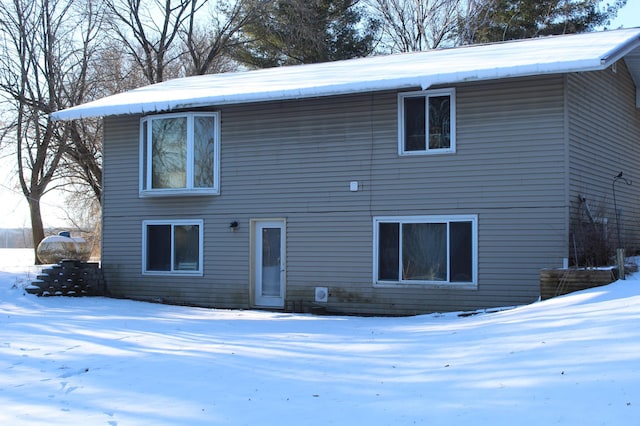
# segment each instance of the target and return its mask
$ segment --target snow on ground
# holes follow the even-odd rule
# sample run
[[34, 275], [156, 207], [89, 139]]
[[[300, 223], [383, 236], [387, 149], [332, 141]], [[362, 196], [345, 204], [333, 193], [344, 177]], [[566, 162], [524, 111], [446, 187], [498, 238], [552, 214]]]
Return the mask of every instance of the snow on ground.
[[635, 425], [640, 417], [640, 273], [610, 285], [509, 310], [463, 317], [451, 313], [399, 318], [366, 318], [190, 308], [102, 298], [40, 298], [25, 293], [22, 288], [37, 275], [30, 250], [0, 250], [0, 321], [0, 424], [101, 425], [454, 425]]

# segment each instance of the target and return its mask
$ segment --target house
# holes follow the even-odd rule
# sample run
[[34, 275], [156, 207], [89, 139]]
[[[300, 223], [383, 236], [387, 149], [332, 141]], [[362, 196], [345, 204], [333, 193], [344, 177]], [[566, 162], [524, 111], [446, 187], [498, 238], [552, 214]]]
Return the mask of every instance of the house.
[[[594, 244], [581, 230], [593, 228], [608, 247], [624, 246], [630, 254], [638, 248], [640, 221], [640, 29], [633, 28], [297, 66], [176, 79], [126, 92], [54, 113], [54, 121], [104, 116], [104, 180], [102, 264], [108, 290], [113, 296], [210, 307], [279, 309], [308, 312], [316, 306], [337, 313], [396, 315], [477, 309], [529, 303], [539, 298], [539, 270], [582, 262]], [[621, 171], [629, 184], [616, 177]]]

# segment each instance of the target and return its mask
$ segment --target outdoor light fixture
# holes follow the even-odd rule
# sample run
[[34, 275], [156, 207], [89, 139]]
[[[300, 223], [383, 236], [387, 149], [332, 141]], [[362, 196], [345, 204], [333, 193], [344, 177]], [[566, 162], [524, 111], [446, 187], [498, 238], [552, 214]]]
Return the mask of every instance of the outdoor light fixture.
[[239, 225], [238, 221], [232, 221], [229, 226], [230, 229], [232, 230], [236, 230], [239, 226]]

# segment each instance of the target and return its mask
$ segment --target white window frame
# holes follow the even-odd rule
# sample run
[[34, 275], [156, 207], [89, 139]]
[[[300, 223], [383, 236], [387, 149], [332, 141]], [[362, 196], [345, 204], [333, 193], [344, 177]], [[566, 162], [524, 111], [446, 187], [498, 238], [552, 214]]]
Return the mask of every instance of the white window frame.
[[[139, 176], [139, 191], [140, 197], [194, 195], [220, 195], [220, 112], [186, 112], [184, 113], [156, 114], [142, 117], [140, 121]], [[170, 118], [187, 118], [187, 129], [186, 186], [182, 188], [152, 188], [152, 121]], [[214, 134], [214, 166], [213, 187], [199, 188], [194, 186], [194, 117], [213, 117], [215, 125]], [[147, 126], [147, 142], [143, 141], [145, 122]], [[143, 152], [146, 145], [147, 153]], [[146, 177], [144, 175], [146, 169]]]
[[[203, 253], [204, 244], [203, 240], [204, 232], [204, 221], [200, 219], [182, 219], [176, 220], [173, 219], [169, 220], [144, 220], [142, 224], [142, 275], [176, 275], [203, 276], [203, 262], [204, 258]], [[174, 227], [182, 225], [194, 225], [199, 227], [199, 245], [198, 262], [199, 268], [196, 270], [174, 270], [174, 250], [175, 238]], [[171, 225], [171, 269], [167, 271], [147, 270], [147, 228], [151, 225]]]
[[[456, 153], [456, 93], [455, 88], [446, 88], [444, 89], [437, 89], [421, 91], [398, 93], [398, 155], [403, 156], [445, 154]], [[450, 146], [447, 148], [437, 148], [433, 149], [429, 148], [429, 109], [425, 108], [426, 115], [425, 120], [425, 149], [409, 151], [405, 150], [404, 101], [406, 98], [417, 97], [424, 97], [428, 106], [428, 97], [449, 96], [450, 98]]]
[[[478, 215], [430, 215], [428, 216], [382, 216], [373, 218], [373, 284], [377, 287], [406, 287], [427, 286], [425, 287], [477, 289], [478, 265]], [[401, 274], [399, 274], [400, 280], [383, 280], [378, 278], [379, 270], [378, 266], [379, 252], [379, 223], [386, 223], [410, 224], [423, 223], [450, 223], [453, 222], [471, 222], [472, 244], [472, 280], [468, 282], [449, 282], [450, 266], [449, 232], [447, 235], [447, 281], [439, 281], [403, 280]], [[402, 232], [400, 229], [399, 242], [399, 247], [402, 248]], [[402, 264], [402, 254], [400, 251], [399, 256], [399, 268]]]

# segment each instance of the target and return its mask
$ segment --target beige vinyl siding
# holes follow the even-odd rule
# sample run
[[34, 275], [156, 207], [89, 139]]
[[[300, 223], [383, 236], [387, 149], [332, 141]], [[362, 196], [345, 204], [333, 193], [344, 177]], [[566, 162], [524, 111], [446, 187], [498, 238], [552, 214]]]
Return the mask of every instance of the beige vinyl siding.
[[459, 290], [429, 290], [412, 297], [423, 298], [432, 310], [472, 309], [479, 306], [506, 306], [533, 300], [538, 297], [539, 268], [561, 266], [566, 254], [566, 209], [564, 183], [565, 170], [563, 80], [560, 76], [537, 79], [521, 79], [504, 82], [470, 84], [457, 87], [457, 154], [406, 158], [393, 158], [391, 150], [376, 149], [376, 182], [371, 186], [382, 189], [373, 198], [374, 215], [478, 214], [479, 244], [478, 287], [477, 291]]
[[613, 204], [613, 179], [621, 170], [625, 177], [632, 182], [630, 186], [621, 181], [615, 184], [617, 205], [622, 211], [620, 222], [622, 238], [629, 254], [635, 253], [640, 246], [640, 212], [637, 207], [640, 196], [640, 175], [637, 168], [640, 163], [640, 111], [635, 105], [636, 89], [623, 60], [616, 64], [616, 73], [610, 68], [601, 72], [571, 74], [567, 76], [569, 121], [570, 161], [570, 176], [571, 180], [569, 200], [572, 207], [572, 217], [586, 218], [584, 207], [579, 202], [578, 195], [585, 197], [595, 217], [608, 218], [610, 243], [617, 248], [616, 221]]
[[222, 115], [222, 175], [223, 183], [221, 203], [233, 210], [240, 205], [243, 212], [255, 214], [342, 211], [360, 210], [368, 206], [368, 198], [365, 192], [353, 193], [349, 191], [349, 182], [355, 180], [362, 181], [368, 179], [371, 138], [371, 127], [368, 112], [370, 101], [367, 97], [346, 97], [335, 100], [329, 99], [293, 102], [281, 104], [229, 107], [224, 109]]
[[[566, 225], [564, 79], [560, 76], [457, 85], [457, 153], [451, 154], [399, 157], [397, 137], [397, 92], [391, 92], [211, 108], [221, 113], [221, 192], [219, 196], [138, 198], [139, 116], [107, 118], [105, 124], [105, 183], [103, 261], [108, 287], [115, 296], [228, 308], [250, 308], [250, 219], [286, 218], [286, 306], [295, 309], [312, 307], [315, 286], [329, 287], [329, 311], [374, 314], [407, 314], [504, 306], [531, 302], [538, 297], [538, 273], [540, 268], [560, 266], [566, 254], [567, 229]], [[478, 214], [478, 286], [471, 289], [435, 288], [431, 286], [373, 286], [373, 218], [377, 216], [453, 215]], [[142, 276], [142, 221], [155, 219], [202, 219], [204, 223], [204, 277]], [[350, 181], [360, 182], [357, 193], [349, 190]], [[230, 221], [239, 221], [239, 230], [229, 230]]]

